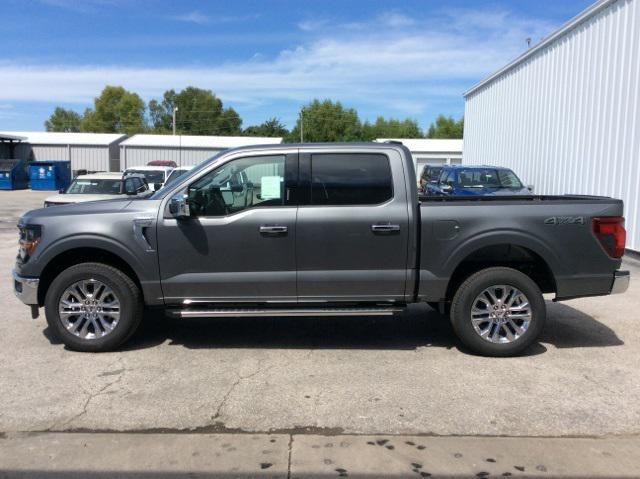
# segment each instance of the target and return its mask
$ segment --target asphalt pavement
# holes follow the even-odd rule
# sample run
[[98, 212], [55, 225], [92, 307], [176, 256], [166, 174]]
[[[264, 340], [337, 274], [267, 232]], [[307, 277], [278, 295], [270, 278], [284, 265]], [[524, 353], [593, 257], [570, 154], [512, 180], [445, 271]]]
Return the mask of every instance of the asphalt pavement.
[[219, 436], [294, 438], [325, 437], [428, 437], [451, 436], [503, 438], [596, 438], [636, 442], [640, 427], [640, 291], [640, 263], [628, 258], [623, 266], [632, 271], [632, 284], [625, 295], [572, 300], [559, 304], [548, 301], [548, 321], [539, 341], [520, 358], [481, 358], [466, 351], [456, 339], [446, 319], [425, 305], [413, 307], [405, 314], [394, 318], [331, 318], [169, 319], [158, 313], [148, 313], [139, 331], [122, 351], [90, 355], [70, 351], [53, 339], [43, 317], [32, 321], [29, 310], [13, 296], [11, 270], [17, 249], [16, 220], [24, 210], [39, 206], [48, 192], [0, 192], [0, 300], [4, 310], [0, 317], [0, 428], [5, 446], [18, 438], [61, 437], [50, 433], [120, 433]]

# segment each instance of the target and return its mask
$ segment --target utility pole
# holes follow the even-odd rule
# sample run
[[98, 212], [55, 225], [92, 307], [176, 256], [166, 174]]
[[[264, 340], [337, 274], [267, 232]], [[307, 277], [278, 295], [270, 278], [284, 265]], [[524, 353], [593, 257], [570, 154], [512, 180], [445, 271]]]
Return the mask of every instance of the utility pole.
[[178, 107], [174, 107], [173, 110], [172, 120], [173, 134], [175, 137], [176, 133], [176, 112], [178, 111]]
[[304, 143], [303, 115], [303, 111], [304, 109], [303, 107], [300, 111], [300, 143]]

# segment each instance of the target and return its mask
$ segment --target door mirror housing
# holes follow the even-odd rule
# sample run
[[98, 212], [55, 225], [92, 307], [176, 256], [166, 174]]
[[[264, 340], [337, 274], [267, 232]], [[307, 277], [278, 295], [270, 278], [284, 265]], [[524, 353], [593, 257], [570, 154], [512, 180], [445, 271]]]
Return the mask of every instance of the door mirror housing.
[[162, 188], [163, 184], [164, 183], [154, 183], [154, 191], [157, 191]]
[[453, 191], [453, 187], [452, 186], [448, 184], [445, 184], [441, 186], [441, 188], [442, 192], [446, 193], [450, 193]]
[[178, 219], [184, 219], [190, 217], [190, 211], [188, 201], [188, 197], [186, 193], [182, 192], [171, 197], [169, 204], [169, 213], [174, 217]]
[[140, 181], [136, 178], [126, 178], [124, 181], [124, 191], [126, 195], [135, 195], [138, 193], [138, 189], [140, 185]]
[[534, 185], [527, 185], [526, 187], [529, 191], [533, 193], [534, 191]]

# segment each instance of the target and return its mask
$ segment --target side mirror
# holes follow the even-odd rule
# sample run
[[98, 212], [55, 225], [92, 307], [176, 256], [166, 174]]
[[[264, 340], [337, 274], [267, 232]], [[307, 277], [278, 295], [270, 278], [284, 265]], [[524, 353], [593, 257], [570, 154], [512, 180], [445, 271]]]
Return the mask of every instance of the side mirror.
[[138, 185], [134, 178], [126, 178], [124, 182], [124, 191], [126, 195], [136, 195], [138, 192]]
[[230, 189], [231, 189], [231, 192], [238, 193], [242, 192], [244, 188], [242, 185], [232, 185]]
[[534, 185], [527, 185], [526, 187], [529, 191], [533, 193], [534, 189]]
[[190, 212], [187, 195], [184, 193], [178, 193], [171, 198], [169, 204], [169, 211], [172, 216], [178, 219], [182, 219], [190, 217]]
[[450, 193], [453, 191], [453, 187], [452, 186], [448, 184], [445, 184], [440, 187], [441, 191], [445, 193]]
[[154, 183], [154, 191], [156, 191], [160, 189], [161, 187], [162, 189], [163, 183]]
[[65, 194], [65, 188], [60, 188], [58, 191], [59, 194]]

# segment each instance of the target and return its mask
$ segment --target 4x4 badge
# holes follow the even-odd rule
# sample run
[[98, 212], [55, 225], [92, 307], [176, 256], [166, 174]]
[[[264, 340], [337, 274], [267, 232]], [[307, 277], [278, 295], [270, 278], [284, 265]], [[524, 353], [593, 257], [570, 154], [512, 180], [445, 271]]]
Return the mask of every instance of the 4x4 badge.
[[585, 217], [581, 216], [575, 216], [577, 217], [569, 216], [563, 216], [559, 217], [551, 217], [544, 220], [544, 224], [551, 225], [565, 225], [576, 224], [585, 225]]

